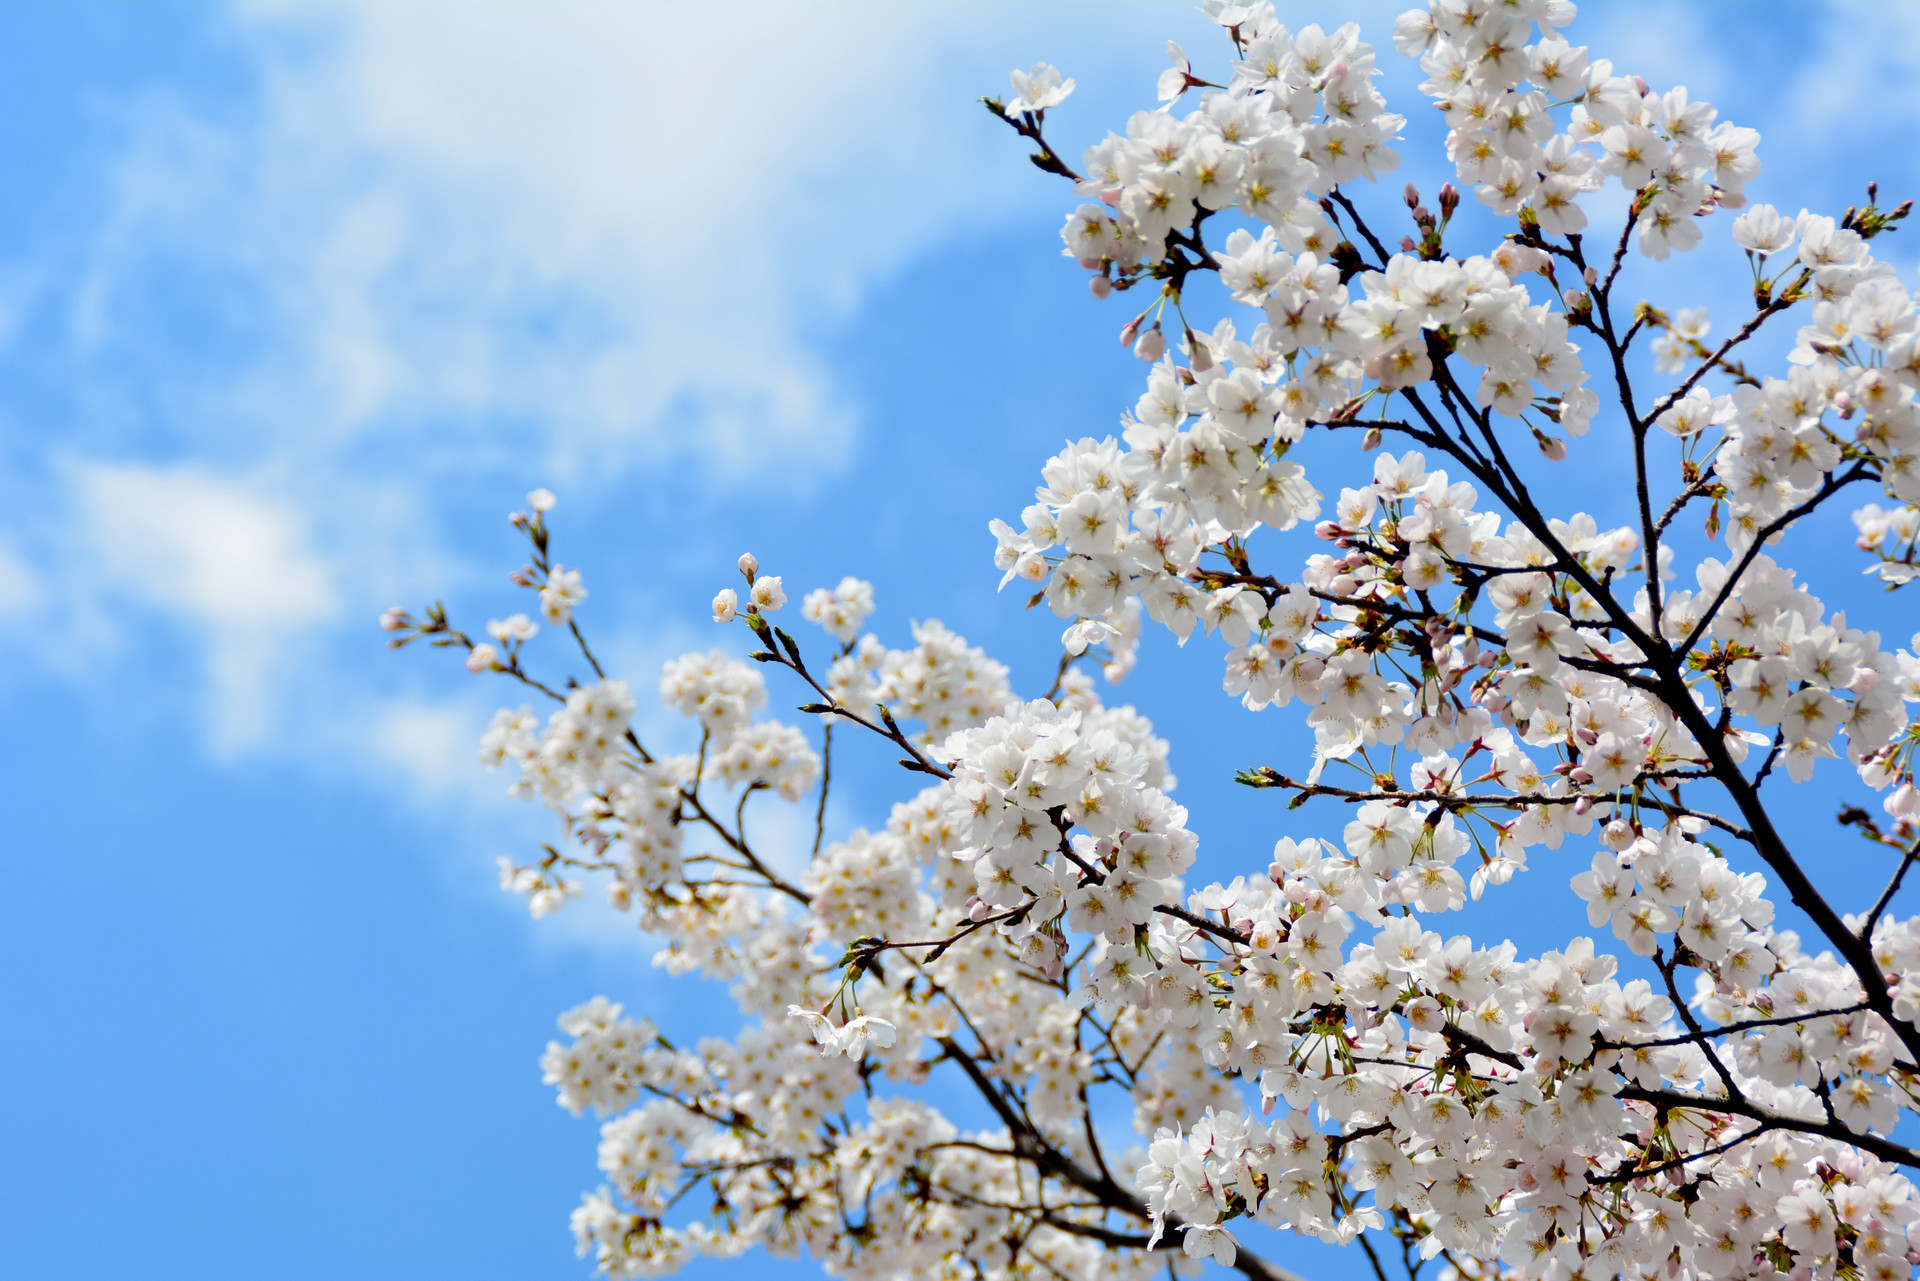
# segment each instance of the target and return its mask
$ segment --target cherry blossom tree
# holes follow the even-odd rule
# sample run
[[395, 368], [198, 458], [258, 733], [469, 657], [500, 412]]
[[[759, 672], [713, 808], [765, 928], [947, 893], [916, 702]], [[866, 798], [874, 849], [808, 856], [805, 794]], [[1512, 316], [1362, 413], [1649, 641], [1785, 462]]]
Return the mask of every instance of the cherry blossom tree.
[[[1351, 1245], [1373, 1274], [1489, 1278], [1910, 1276], [1920, 1235], [1911, 1113], [1920, 1109], [1920, 920], [1896, 910], [1920, 837], [1908, 704], [1920, 698], [1920, 659], [1825, 607], [1813, 589], [1864, 567], [1894, 589], [1920, 571], [1920, 307], [1874, 248], [1909, 206], [1788, 214], [1746, 201], [1759, 138], [1677, 87], [1652, 87], [1570, 41], [1566, 0], [1437, 0], [1394, 23], [1392, 45], [1422, 67], [1459, 183], [1380, 198], [1405, 123], [1376, 91], [1376, 53], [1356, 27], [1286, 29], [1267, 3], [1206, 2], [1222, 40], [1211, 63], [1173, 47], [1159, 100], [1069, 164], [1044, 127], [1074, 83], [1042, 63], [986, 104], [1078, 198], [1063, 241], [1146, 365], [1145, 389], [1115, 435], [1078, 440], [1044, 463], [1033, 505], [992, 529], [998, 568], [1067, 623], [1053, 687], [1017, 693], [1006, 667], [933, 621], [897, 648], [869, 629], [873, 590], [854, 578], [804, 594], [791, 632], [785, 583], [747, 555], [712, 613], [741, 643], [667, 663], [659, 696], [698, 726], [698, 752], [667, 755], [634, 732], [635, 689], [603, 668], [580, 625], [584, 578], [558, 560], [547, 491], [514, 516], [531, 556], [513, 578], [578, 649], [571, 677], [523, 664], [530, 614], [459, 631], [442, 608], [385, 616], [394, 643], [448, 647], [529, 691], [486, 730], [482, 757], [557, 816], [565, 838], [501, 876], [542, 917], [597, 882], [660, 943], [659, 964], [729, 984], [743, 1019], [737, 1036], [686, 1045], [605, 997], [565, 1013], [542, 1065], [563, 1106], [602, 1114], [599, 1188], [573, 1214], [578, 1246], [610, 1277], [664, 1275], [698, 1254], [807, 1253], [838, 1277], [1142, 1278], [1215, 1260], [1254, 1279], [1294, 1275], [1245, 1243], [1249, 1223]], [[1239, 876], [1195, 839], [1154, 727], [1098, 690], [1128, 674], [1146, 625], [1225, 647], [1224, 688], [1251, 714], [1299, 706], [1315, 739], [1310, 762], [1249, 762], [1238, 781], [1277, 793], [1271, 864]], [[1866, 903], [1831, 902], [1778, 817], [1815, 773], [1845, 772], [1883, 799], [1837, 816], [1852, 858], [1884, 863], [1885, 890]], [[1719, 342], [1700, 309], [1665, 311], [1621, 293], [1623, 266], [1731, 241], [1752, 269], [1752, 310]], [[1569, 938], [1541, 956], [1445, 930], [1447, 912], [1572, 866]], [[854, 734], [899, 757], [903, 797], [875, 830], [828, 830], [832, 751]], [[1631, 458], [1636, 519], [1617, 529], [1546, 503], [1552, 472], [1593, 449]], [[1825, 505], [1863, 499], [1857, 550], [1825, 549], [1803, 570], [1773, 559], [1785, 533]], [[748, 804], [763, 795], [810, 811], [811, 849], [770, 850], [747, 834]], [[1350, 441], [1351, 476], [1311, 476], [1289, 452], [1311, 434]], [[994, 1124], [963, 1130], [937, 1107], [938, 1086], [974, 1092]], [[1274, 534], [1300, 525], [1325, 544], [1302, 565], [1273, 565]], [[1753, 367], [1754, 335], [1798, 326], [1781, 368]], [[1478, 244], [1447, 234], [1466, 200], [1502, 229]], [[771, 700], [799, 698], [814, 732], [764, 714]], [[1209, 325], [1192, 315], [1205, 296], [1233, 309]], [[1130, 1111], [1136, 1148], [1106, 1120]]]

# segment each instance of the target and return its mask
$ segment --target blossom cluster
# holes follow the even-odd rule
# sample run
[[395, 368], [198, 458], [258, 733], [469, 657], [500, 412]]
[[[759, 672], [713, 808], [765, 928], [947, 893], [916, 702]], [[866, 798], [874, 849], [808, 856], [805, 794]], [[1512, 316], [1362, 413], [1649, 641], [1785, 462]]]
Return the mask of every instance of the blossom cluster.
[[[1047, 462], [1020, 523], [993, 521], [994, 564], [1066, 624], [1053, 687], [1023, 699], [1011, 668], [929, 619], [896, 649], [871, 630], [873, 587], [851, 576], [801, 598], [812, 646], [777, 626], [788, 591], [749, 554], [712, 615], [754, 646], [675, 658], [658, 683], [690, 750], [643, 745], [634, 695], [580, 644], [593, 679], [556, 689], [527, 670], [539, 626], [514, 614], [477, 639], [395, 610], [382, 622], [552, 697], [551, 717], [503, 709], [482, 750], [560, 818], [566, 841], [501, 878], [541, 916], [580, 896], [590, 875], [660, 943], [657, 965], [727, 985], [745, 1026], [687, 1049], [603, 997], [567, 1014], [542, 1066], [563, 1107], [602, 1113], [601, 1187], [574, 1214], [577, 1244], [610, 1277], [650, 1276], [755, 1246], [816, 1257], [836, 1276], [1148, 1277], [1175, 1251], [1268, 1277], [1244, 1223], [1431, 1260], [1461, 1278], [1906, 1277], [1920, 1260], [1919, 1153], [1900, 1139], [1920, 1109], [1920, 919], [1894, 910], [1919, 848], [1920, 636], [1905, 647], [1822, 600], [1783, 540], [1843, 489], [1865, 483], [1885, 496], [1853, 516], [1869, 571], [1894, 587], [1910, 579], [1920, 512], [1920, 305], [1872, 245], [1907, 209], [1788, 214], [1749, 201], [1758, 137], [1679, 88], [1655, 88], [1571, 43], [1566, 0], [1437, 0], [1394, 24], [1394, 47], [1421, 63], [1454, 175], [1506, 232], [1457, 255], [1459, 188], [1369, 215], [1342, 185], [1391, 173], [1405, 119], [1389, 111], [1358, 27], [1286, 29], [1269, 4], [1206, 0], [1232, 61], [1211, 79], [1176, 45], [1158, 99], [1068, 167], [1043, 132], [1074, 83], [1041, 63], [990, 105], [1083, 200], [1062, 235], [1099, 297], [1153, 296], [1120, 330], [1146, 365], [1144, 390], [1113, 436], [1076, 438]], [[1221, 643], [1224, 692], [1250, 714], [1299, 706], [1315, 747], [1303, 772], [1251, 762], [1240, 782], [1340, 810], [1334, 822], [1285, 819], [1265, 868], [1224, 866], [1175, 800], [1168, 744], [1136, 708], [1105, 704], [1089, 669], [1115, 683], [1139, 667], [1143, 620]], [[1842, 913], [1772, 815], [1825, 761], [1881, 800], [1840, 817], [1892, 878], [1865, 910]], [[1623, 303], [1632, 269], [1724, 240], [1751, 265], [1754, 313], [1717, 346], [1705, 307]], [[1432, 921], [1527, 875], [1571, 888], [1564, 943], [1538, 955]], [[883, 742], [921, 789], [875, 827], [828, 833], [830, 766], [849, 738]], [[1535, 475], [1599, 441], [1634, 469], [1627, 502], [1550, 515]], [[537, 593], [549, 632], [577, 637], [584, 579], [549, 557], [548, 492], [515, 518], [535, 550], [514, 581]], [[758, 794], [812, 811], [812, 847], [772, 849], [748, 836], [746, 809]], [[1352, 441], [1371, 461], [1322, 492], [1293, 451], [1312, 435]], [[1800, 325], [1782, 370], [1749, 369], [1746, 342], [1784, 312]], [[993, 1123], [963, 1131], [923, 1092], [935, 1083], [975, 1093]], [[1196, 274], [1253, 313], [1190, 324]], [[1631, 195], [1607, 250], [1587, 240], [1609, 180]], [[817, 730], [767, 717], [769, 676], [798, 691]], [[1255, 563], [1296, 542], [1312, 550], [1284, 574]], [[1104, 1100], [1121, 1103], [1139, 1143], [1123, 1151]], [[1706, 508], [1704, 545], [1675, 521]]]

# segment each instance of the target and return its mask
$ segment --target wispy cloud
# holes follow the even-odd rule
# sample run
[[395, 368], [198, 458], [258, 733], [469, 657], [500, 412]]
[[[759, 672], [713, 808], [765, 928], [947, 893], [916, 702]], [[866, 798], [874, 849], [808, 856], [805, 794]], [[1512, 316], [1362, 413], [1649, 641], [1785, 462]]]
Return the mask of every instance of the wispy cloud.
[[[95, 633], [124, 636], [136, 611], [161, 611], [205, 642], [210, 739], [228, 753], [268, 743], [276, 715], [326, 713], [283, 696], [301, 670], [286, 637], [369, 617], [384, 604], [473, 573], [444, 542], [450, 508], [482, 478], [606, 490], [640, 467], [682, 478], [679, 500], [775, 474], [800, 483], [844, 468], [859, 430], [860, 398], [834, 371], [828, 349], [870, 291], [1001, 203], [980, 175], [1007, 158], [981, 141], [958, 74], [943, 64], [966, 14], [895, 7], [735, 6], [725, 23], [693, 5], [246, 5], [215, 24], [248, 73], [225, 96], [182, 85], [113, 107], [127, 129], [97, 226], [77, 228], [70, 280], [30, 270], [13, 309], [58, 342], [76, 388], [62, 428], [17, 442], [65, 500], [46, 501], [22, 520], [18, 542], [86, 596]], [[45, 595], [28, 556], [0, 548], [0, 607], [18, 613]], [[447, 718], [428, 711], [387, 728], [400, 740], [442, 740]]]
[[81, 465], [72, 472], [85, 538], [80, 562], [94, 586], [118, 592], [191, 628], [206, 646], [211, 738], [217, 750], [231, 752], [256, 745], [263, 737], [275, 709], [275, 680], [303, 630], [335, 619], [341, 604], [330, 570], [314, 550], [298, 517], [286, 505], [192, 467]]

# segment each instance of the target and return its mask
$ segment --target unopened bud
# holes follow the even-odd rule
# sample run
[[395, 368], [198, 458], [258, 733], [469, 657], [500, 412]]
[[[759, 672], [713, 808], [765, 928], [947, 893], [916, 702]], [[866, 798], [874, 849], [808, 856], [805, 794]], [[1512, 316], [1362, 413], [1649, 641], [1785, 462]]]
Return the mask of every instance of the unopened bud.
[[737, 562], [738, 569], [751, 585], [759, 570], [759, 563], [754, 555], [749, 552], [741, 555]]
[[1096, 275], [1089, 280], [1089, 288], [1092, 296], [1098, 299], [1105, 299], [1111, 294], [1113, 287], [1112, 281], [1104, 275]]
[[1404, 186], [1403, 197], [1409, 208], [1417, 207], [1421, 201], [1417, 188], [1411, 181]]
[[1593, 286], [1597, 284], [1598, 276], [1597, 268], [1590, 266], [1583, 271], [1583, 279], [1588, 286]]
[[380, 617], [380, 625], [383, 630], [390, 632], [398, 631], [404, 628], [410, 620], [406, 611], [398, 606], [384, 612]]
[[1165, 335], [1157, 322], [1153, 327], [1140, 334], [1134, 345], [1134, 354], [1139, 358], [1150, 363], [1159, 361], [1165, 353], [1166, 347]]
[[1460, 193], [1457, 187], [1449, 181], [1443, 185], [1439, 193], [1438, 200], [1443, 218], [1450, 218], [1459, 205], [1460, 199]]
[[1137, 340], [1144, 317], [1140, 316], [1133, 319], [1123, 326], [1119, 336], [1119, 341], [1122, 346], [1133, 346]]
[[1542, 435], [1538, 440], [1540, 450], [1545, 457], [1552, 461], [1559, 461], [1564, 460], [1567, 454], [1567, 446], [1564, 440], [1550, 436]]
[[1214, 363], [1208, 347], [1189, 329], [1186, 334], [1191, 366], [1194, 372], [1204, 372], [1212, 368]]
[[1400, 241], [1400, 248], [1403, 253], [1412, 253], [1416, 251], [1418, 247], [1417, 243], [1411, 236], [1403, 236]]
[[1326, 541], [1336, 541], [1340, 539], [1344, 532], [1341, 526], [1330, 520], [1317, 522], [1314, 528], [1314, 533], [1316, 537]]
[[1091, 270], [1099, 270], [1102, 264], [1102, 258], [1095, 256], [1078, 258], [1078, 265], [1084, 269]]
[[1380, 447], [1383, 438], [1381, 429], [1377, 427], [1372, 427], [1363, 435], [1362, 444], [1363, 452], [1371, 451]]

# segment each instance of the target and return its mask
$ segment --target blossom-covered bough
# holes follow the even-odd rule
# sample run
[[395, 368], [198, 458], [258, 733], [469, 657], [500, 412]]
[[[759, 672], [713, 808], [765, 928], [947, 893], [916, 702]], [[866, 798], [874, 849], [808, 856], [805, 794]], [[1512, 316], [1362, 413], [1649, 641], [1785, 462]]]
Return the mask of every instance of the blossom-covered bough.
[[[574, 622], [582, 579], [552, 560], [544, 490], [516, 518], [533, 551], [516, 579], [579, 644], [579, 683], [545, 683], [521, 662], [536, 623], [515, 615], [475, 640], [433, 612], [386, 617], [396, 641], [452, 646], [559, 705], [501, 712], [483, 749], [561, 817], [566, 839], [502, 878], [542, 916], [602, 874], [612, 901], [663, 942], [661, 965], [729, 983], [747, 1023], [735, 1038], [680, 1045], [603, 998], [569, 1012], [543, 1063], [565, 1106], [602, 1112], [602, 1187], [574, 1215], [578, 1244], [612, 1277], [666, 1274], [696, 1253], [809, 1252], [837, 1276], [1140, 1278], [1209, 1257], [1256, 1278], [1292, 1275], [1235, 1238], [1248, 1221], [1355, 1245], [1372, 1271], [1469, 1277], [1908, 1277], [1920, 1238], [1913, 1114], [1920, 1106], [1920, 920], [1896, 910], [1920, 837], [1908, 703], [1920, 698], [1920, 660], [1822, 605], [1814, 582], [1772, 557], [1789, 527], [1851, 490], [1867, 568], [1895, 587], [1912, 577], [1920, 503], [1920, 307], [1870, 244], [1908, 212], [1868, 203], [1836, 217], [1746, 205], [1758, 138], [1677, 88], [1658, 92], [1567, 41], [1564, 0], [1441, 0], [1396, 22], [1394, 46], [1422, 63], [1460, 185], [1367, 214], [1347, 188], [1394, 169], [1398, 134], [1357, 29], [1282, 28], [1269, 5], [1208, 2], [1231, 64], [1210, 79], [1177, 48], [1152, 109], [1069, 165], [1044, 138], [1045, 115], [1073, 86], [1042, 64], [989, 105], [1086, 199], [1063, 233], [1098, 297], [1149, 299], [1122, 331], [1151, 371], [1119, 438], [1083, 439], [1053, 457], [1019, 526], [994, 521], [999, 566], [1069, 623], [1054, 688], [1023, 702], [1003, 666], [931, 621], [896, 650], [865, 630], [873, 593], [853, 578], [803, 601], [830, 641], [818, 654], [773, 623], [786, 591], [749, 556], [713, 614], [752, 633], [747, 661], [717, 650], [668, 663], [660, 694], [700, 727], [697, 753], [661, 755], [633, 733], [631, 689], [603, 671]], [[1225, 642], [1225, 687], [1251, 711], [1300, 703], [1316, 738], [1312, 763], [1251, 763], [1240, 780], [1288, 797], [1269, 868], [1208, 868], [1154, 731], [1133, 709], [1103, 704], [1085, 659], [1125, 676], [1144, 621]], [[1838, 816], [1887, 866], [1885, 891], [1848, 911], [1826, 898], [1775, 817], [1816, 768], [1853, 771], [1883, 802]], [[1535, 847], [1569, 850], [1590, 933], [1540, 957], [1427, 925], [1523, 874]], [[1727, 235], [1747, 253], [1754, 311], [1718, 344], [1704, 316], [1617, 297], [1623, 266]], [[826, 801], [832, 748], [852, 733], [883, 741], [921, 788], [878, 829], [829, 839]], [[1622, 529], [1542, 506], [1558, 460], [1596, 447], [1632, 457], [1635, 517]], [[1288, 452], [1310, 432], [1351, 435], [1372, 469], [1328, 502]], [[749, 833], [748, 802], [764, 791], [811, 810], [812, 847], [771, 850]], [[1308, 523], [1328, 548], [1284, 575], [1256, 562], [1269, 531]], [[1445, 241], [1466, 191], [1508, 229], [1466, 253]], [[770, 667], [820, 723], [820, 739], [763, 715]], [[962, 1130], [931, 1103], [929, 1086], [975, 1093], [986, 1128]], [[1189, 320], [1201, 277], [1247, 309], [1206, 329]], [[1754, 335], [1798, 325], [1778, 372], [1749, 365]], [[1625, 189], [1624, 225], [1587, 231], [1607, 186]], [[1338, 821], [1323, 840], [1293, 810], [1312, 799]], [[1811, 935], [1775, 921], [1782, 889]], [[1146, 1145], [1125, 1156], [1122, 1111]]]

